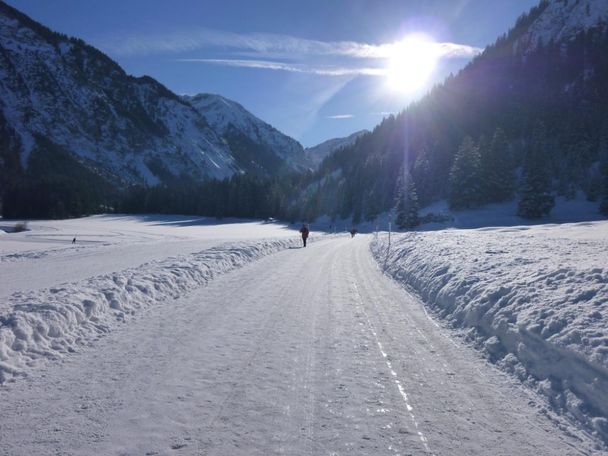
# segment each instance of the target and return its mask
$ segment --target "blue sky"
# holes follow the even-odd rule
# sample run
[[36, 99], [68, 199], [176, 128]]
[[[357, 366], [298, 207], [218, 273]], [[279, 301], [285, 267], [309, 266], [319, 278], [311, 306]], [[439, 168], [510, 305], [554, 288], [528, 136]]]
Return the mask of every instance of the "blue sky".
[[[85, 1], [77, 0], [9, 0], [10, 4], [52, 29], [81, 38], [104, 51], [134, 76], [150, 75], [178, 94], [217, 93], [237, 101], [254, 114], [308, 146], [364, 128], [371, 129], [388, 113], [398, 112], [450, 73], [458, 71], [480, 50], [510, 28], [518, 16], [536, 4], [538, 0], [375, 0], [274, 1], [126, 0]], [[425, 34], [423, 43], [434, 57], [433, 65], [418, 78], [416, 86], [401, 91], [387, 83], [395, 56], [403, 52], [393, 44], [413, 34]], [[409, 59], [406, 74], [417, 74], [425, 64], [424, 56], [416, 52]]]

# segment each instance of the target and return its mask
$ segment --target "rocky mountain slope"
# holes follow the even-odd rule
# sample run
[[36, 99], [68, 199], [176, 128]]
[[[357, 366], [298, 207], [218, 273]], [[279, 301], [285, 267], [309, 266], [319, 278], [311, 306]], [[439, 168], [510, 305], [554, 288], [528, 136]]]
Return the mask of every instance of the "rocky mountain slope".
[[170, 181], [185, 175], [198, 179], [206, 177], [221, 178], [248, 171], [267, 176], [285, 169], [303, 169], [306, 164], [301, 145], [251, 114], [238, 104], [219, 96], [203, 95], [187, 99], [177, 96], [153, 78], [130, 76], [112, 59], [82, 41], [54, 32], [0, 1], [0, 131], [4, 132], [0, 145], [0, 176], [20, 175], [31, 180], [33, 171], [28, 171], [30, 162], [42, 159], [46, 162], [67, 161], [74, 172], [87, 175], [85, 181], [95, 176], [115, 187], [135, 183], [155, 184]]
[[212, 94], [199, 94], [194, 96], [185, 96], [181, 98], [192, 105], [213, 129], [225, 139], [241, 168], [250, 172], [265, 174], [286, 169], [302, 170], [308, 168], [310, 164], [305, 156], [303, 147], [296, 141], [255, 116], [238, 103], [221, 96]]
[[358, 138], [367, 133], [370, 132], [366, 130], [360, 130], [346, 137], [340, 138], [334, 138], [323, 142], [315, 146], [311, 147], [305, 149], [306, 157], [313, 166], [317, 166], [328, 156], [334, 152], [342, 148], [352, 146]]
[[516, 46], [520, 51], [528, 51], [537, 48], [539, 44], [545, 45], [550, 42], [567, 41], [573, 39], [582, 31], [586, 31], [608, 23], [608, 8], [605, 0], [555, 0], [550, 2], [546, 1], [541, 3], [542, 12], [517, 41]]
[[0, 2], [0, 105], [4, 125], [13, 131], [18, 141], [21, 166], [26, 169], [31, 154], [41, 149], [48, 149], [48, 142], [66, 152], [90, 169], [94, 168], [113, 181], [157, 183], [168, 175], [190, 174], [194, 176], [226, 177], [239, 170], [229, 148], [198, 112], [155, 80], [148, 77], [137, 78], [127, 75], [121, 67], [98, 50], [77, 39], [69, 38], [51, 31], [4, 4]]

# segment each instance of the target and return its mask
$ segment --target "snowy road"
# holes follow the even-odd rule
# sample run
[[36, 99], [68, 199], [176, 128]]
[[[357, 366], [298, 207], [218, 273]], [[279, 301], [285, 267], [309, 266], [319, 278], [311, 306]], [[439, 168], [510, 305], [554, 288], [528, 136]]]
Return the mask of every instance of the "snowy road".
[[553, 455], [602, 454], [591, 450], [591, 443], [566, 434], [546, 418], [524, 390], [455, 341], [425, 315], [422, 304], [380, 273], [369, 252], [367, 236], [321, 240], [304, 249], [285, 250], [213, 280], [209, 285], [177, 301], [162, 303], [63, 363], [50, 363], [35, 375], [0, 388], [0, 455], [93, 454], [110, 455], [318, 455]]

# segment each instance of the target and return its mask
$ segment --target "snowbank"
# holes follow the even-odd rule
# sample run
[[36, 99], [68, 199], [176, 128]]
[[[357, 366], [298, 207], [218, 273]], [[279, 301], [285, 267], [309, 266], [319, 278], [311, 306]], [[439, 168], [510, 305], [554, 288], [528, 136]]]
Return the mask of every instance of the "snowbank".
[[385, 234], [372, 244], [372, 251], [380, 266], [395, 279], [412, 288], [441, 317], [447, 319], [456, 327], [466, 329], [470, 338], [488, 355], [489, 359], [546, 395], [553, 406], [587, 426], [604, 439], [608, 437], [608, 222], [589, 222], [574, 224], [407, 233], [395, 235], [389, 251]]
[[50, 359], [56, 359], [91, 343], [139, 311], [160, 301], [177, 298], [191, 290], [205, 284], [215, 276], [237, 268], [268, 254], [284, 249], [301, 241], [293, 238], [289, 239], [258, 241], [253, 243], [233, 243], [205, 250], [197, 253], [145, 264], [139, 267], [99, 276], [83, 281], [40, 291], [14, 294], [9, 298], [8, 307], [9, 311], [0, 316], [0, 384], [17, 375], [26, 375], [28, 370]]

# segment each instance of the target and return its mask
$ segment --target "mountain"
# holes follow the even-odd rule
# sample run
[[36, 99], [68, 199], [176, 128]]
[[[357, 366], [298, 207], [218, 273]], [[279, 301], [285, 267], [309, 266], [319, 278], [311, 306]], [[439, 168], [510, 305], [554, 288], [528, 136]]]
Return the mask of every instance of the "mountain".
[[360, 130], [346, 137], [338, 138], [334, 138], [323, 142], [315, 146], [311, 147], [305, 149], [305, 154], [310, 163], [317, 167], [327, 156], [342, 148], [352, 146], [360, 136], [370, 132], [367, 130]]
[[[604, 211], [608, 211], [608, 103], [608, 3], [604, 0], [557, 0], [552, 2], [543, 1], [519, 18], [513, 28], [485, 50], [456, 75], [452, 75], [422, 98], [397, 115], [388, 117], [369, 134], [363, 136], [351, 146], [339, 150], [324, 161], [290, 208], [309, 219], [325, 214], [335, 218], [352, 216], [354, 221], [374, 219], [378, 213], [394, 209], [399, 177], [413, 180], [421, 205], [446, 198], [455, 209], [516, 198], [519, 202], [518, 214], [524, 217], [542, 217], [551, 210], [556, 194], [571, 198], [582, 191]], [[323, 195], [336, 195], [331, 200]]]
[[561, 0], [541, 3], [542, 13], [516, 41], [516, 46], [520, 52], [525, 53], [537, 48], [539, 45], [551, 42], [566, 42], [575, 38], [581, 32], [585, 32], [608, 22], [608, 11], [605, 0]]
[[29, 216], [68, 216], [99, 210], [101, 204], [108, 205], [120, 189], [133, 184], [155, 185], [183, 181], [184, 176], [195, 181], [207, 178], [221, 179], [246, 172], [268, 177], [286, 170], [303, 170], [309, 167], [300, 144], [254, 116], [237, 103], [219, 96], [179, 97], [151, 77], [132, 77], [115, 62], [100, 51], [80, 40], [53, 32], [0, 0], [0, 202], [5, 214]]
[[101, 52], [79, 40], [55, 33], [3, 3], [0, 3], [0, 95], [1, 120], [4, 127], [14, 132], [22, 167], [26, 169], [31, 155], [48, 153], [49, 145], [114, 182], [144, 182], [152, 184], [183, 173], [198, 177], [227, 177], [239, 170], [228, 146], [195, 109], [149, 76], [137, 78], [127, 75], [121, 67]]
[[221, 96], [212, 94], [199, 94], [194, 96], [183, 96], [182, 99], [191, 104], [213, 129], [225, 139], [232, 152], [239, 167], [245, 171], [263, 175], [276, 173], [286, 169], [297, 170], [301, 171], [310, 167], [310, 164], [305, 156], [303, 147], [296, 141], [255, 116], [238, 103]]

